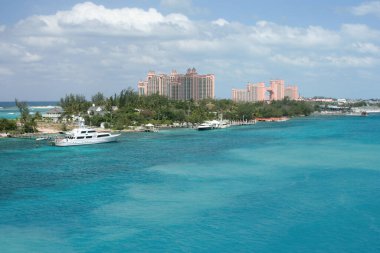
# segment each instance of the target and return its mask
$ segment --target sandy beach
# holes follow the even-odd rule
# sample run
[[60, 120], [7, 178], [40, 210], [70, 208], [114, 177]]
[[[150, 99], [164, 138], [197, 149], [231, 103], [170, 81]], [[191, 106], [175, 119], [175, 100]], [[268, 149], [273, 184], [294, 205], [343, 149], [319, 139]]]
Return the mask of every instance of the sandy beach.
[[[58, 123], [42, 122], [38, 122], [37, 126], [38, 134], [56, 134], [62, 131], [62, 124]], [[68, 127], [69, 129], [71, 128], [69, 127]]]

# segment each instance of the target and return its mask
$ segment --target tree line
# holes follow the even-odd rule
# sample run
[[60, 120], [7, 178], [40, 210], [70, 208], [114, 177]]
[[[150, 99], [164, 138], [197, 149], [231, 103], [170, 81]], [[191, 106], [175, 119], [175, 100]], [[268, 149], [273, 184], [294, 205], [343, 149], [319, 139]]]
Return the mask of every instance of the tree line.
[[[0, 119], [0, 132], [11, 133], [30, 133], [37, 132], [37, 120], [41, 120], [41, 115], [38, 111], [36, 114], [32, 115], [31, 116], [29, 108], [26, 101], [19, 101], [15, 98], [15, 103], [20, 113], [20, 117], [18, 121], [13, 119]], [[19, 124], [16, 123], [19, 122]]]
[[[81, 95], [70, 94], [60, 99], [59, 105], [64, 109], [64, 117], [71, 119], [72, 115], [79, 115], [83, 117], [88, 125], [98, 126], [104, 121], [106, 126], [115, 129], [123, 129], [129, 126], [145, 124], [149, 122], [155, 124], [171, 124], [174, 122], [182, 123], [186, 122], [195, 124], [200, 123], [206, 120], [216, 119], [221, 116], [227, 120], [250, 120], [259, 117], [272, 117], [308, 115], [314, 111], [314, 105], [303, 101], [294, 101], [287, 98], [283, 100], [279, 101], [247, 103], [236, 103], [229, 99], [206, 99], [198, 101], [192, 100], [171, 100], [166, 97], [155, 94], [147, 96], [139, 96], [132, 88], [123, 90], [118, 94], [108, 97], [99, 92], [91, 97], [90, 101], [86, 100], [85, 96]], [[97, 106], [102, 106], [105, 112], [100, 114], [96, 113], [92, 115], [88, 115], [87, 110], [93, 103]]]
[[[92, 96], [91, 100], [87, 100], [85, 96], [76, 94], [69, 94], [59, 100], [59, 104], [64, 110], [63, 118], [70, 121], [74, 115], [84, 117], [86, 125], [99, 126], [104, 122], [106, 127], [119, 130], [127, 128], [129, 126], [137, 126], [148, 123], [158, 124], [187, 123], [197, 124], [207, 120], [217, 119], [222, 117], [227, 120], [251, 120], [260, 117], [280, 117], [285, 116], [290, 117], [311, 114], [317, 107], [308, 102], [290, 100], [286, 98], [283, 100], [267, 102], [238, 103], [228, 99], [206, 99], [198, 101], [192, 100], [171, 100], [166, 97], [155, 94], [147, 96], [139, 96], [131, 87], [109, 97], [99, 92]], [[37, 131], [37, 121], [41, 119], [41, 115], [37, 113], [31, 116], [27, 103], [19, 101], [16, 98], [15, 102], [20, 112], [20, 117], [18, 121], [10, 119], [0, 119], [0, 132], [6, 132], [29, 133]], [[95, 113], [90, 115], [86, 112], [93, 104], [100, 106], [105, 110], [102, 114]]]

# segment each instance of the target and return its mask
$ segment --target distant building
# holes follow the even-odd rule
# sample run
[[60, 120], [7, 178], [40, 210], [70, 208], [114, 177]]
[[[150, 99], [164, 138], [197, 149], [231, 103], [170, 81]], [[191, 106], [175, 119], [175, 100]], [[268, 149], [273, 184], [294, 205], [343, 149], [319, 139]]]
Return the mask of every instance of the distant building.
[[269, 93], [270, 100], [280, 100], [284, 99], [285, 96], [284, 91], [285, 91], [284, 80], [271, 80], [270, 83], [270, 87], [266, 89]]
[[250, 102], [263, 101], [265, 100], [265, 96], [266, 90], [265, 83], [261, 82], [261, 83], [250, 84], [252, 83], [247, 84], [247, 88], [245, 89], [232, 89], [232, 98], [234, 101], [243, 102]]
[[321, 98], [315, 97], [313, 98], [304, 98], [303, 100], [307, 101], [318, 102], [332, 103], [336, 101], [335, 99], [331, 98], [325, 98], [319, 97]]
[[247, 90], [250, 94], [250, 96], [248, 98], [251, 100], [257, 101], [261, 101], [265, 100], [266, 87], [264, 82], [258, 82], [260, 83], [252, 84], [248, 84], [247, 86]]
[[189, 99], [199, 100], [207, 98], [214, 98], [215, 81], [215, 77], [213, 74], [199, 75], [195, 68], [188, 69], [186, 74], [178, 74], [174, 69], [170, 75], [164, 74], [157, 74], [153, 71], [149, 71], [146, 80], [138, 82], [138, 92], [140, 96], [144, 95], [148, 95], [157, 94], [176, 100], [191, 100]]
[[240, 102], [246, 102], [250, 101], [248, 99], [249, 95], [247, 90], [245, 89], [232, 89], [232, 100]]
[[337, 99], [338, 105], [343, 105], [347, 103], [347, 100], [345, 99], [339, 98]]
[[270, 87], [265, 87], [265, 83], [263, 82], [253, 84], [249, 83], [246, 89], [232, 89], [232, 100], [236, 102], [254, 102], [268, 100], [281, 100], [287, 97], [292, 100], [297, 100], [299, 97], [298, 91], [298, 87], [294, 85], [285, 87], [285, 83], [284, 80], [270, 80]]
[[285, 97], [287, 97], [291, 100], [297, 100], [299, 99], [298, 86], [294, 85], [292, 86], [287, 86], [285, 89]]
[[105, 106], [96, 106], [93, 104], [87, 111], [88, 115], [98, 115], [102, 116], [106, 113]]
[[51, 109], [42, 114], [42, 118], [49, 119], [50, 119], [54, 122], [58, 122], [62, 116], [64, 111], [63, 110], [61, 107], [55, 107]]

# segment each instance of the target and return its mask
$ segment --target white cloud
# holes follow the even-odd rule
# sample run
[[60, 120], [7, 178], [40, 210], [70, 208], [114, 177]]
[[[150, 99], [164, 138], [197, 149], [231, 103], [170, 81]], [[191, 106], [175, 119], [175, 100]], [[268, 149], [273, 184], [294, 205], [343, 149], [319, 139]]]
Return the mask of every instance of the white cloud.
[[340, 39], [339, 35], [335, 32], [327, 30], [321, 27], [315, 26], [310, 26], [307, 28], [303, 28], [284, 26], [276, 24], [271, 22], [263, 21], [258, 21], [255, 26], [251, 28], [252, 31], [250, 35], [253, 40], [262, 43], [274, 45], [285, 45], [299, 47], [333, 47], [340, 43]]
[[152, 8], [146, 11], [142, 9], [134, 8], [108, 9], [101, 5], [97, 5], [91, 2], [87, 2], [75, 5], [70, 11], [58, 11], [55, 15], [41, 16], [34, 16], [22, 21], [17, 25], [19, 29], [36, 29], [43, 33], [54, 35], [64, 34], [68, 33], [81, 34], [90, 33], [102, 35], [147, 36], [154, 34], [158, 34], [162, 35], [166, 33], [173, 34], [184, 34], [193, 30], [193, 25], [186, 16], [179, 14], [171, 14], [164, 16], [155, 9]]
[[213, 23], [211, 24], [217, 25], [222, 27], [229, 24], [229, 22], [227, 20], [220, 18], [211, 22]]
[[[333, 30], [320, 26], [290, 26], [263, 20], [253, 24], [246, 24], [221, 18], [211, 21], [203, 21], [191, 19], [180, 13], [170, 13], [164, 14], [154, 9], [125, 8], [113, 9], [87, 2], [75, 5], [69, 10], [59, 11], [52, 15], [32, 16], [4, 29], [0, 37], [1, 75], [13, 75], [14, 85], [21, 90], [25, 89], [21, 80], [31, 80], [29, 85], [49, 87], [55, 85], [55, 89], [50, 89], [58, 96], [70, 92], [87, 94], [91, 95], [98, 91], [115, 93], [127, 86], [135, 87], [137, 81], [143, 78], [149, 69], [167, 71], [174, 68], [181, 72], [193, 66], [201, 73], [215, 73], [217, 77], [217, 96], [229, 96], [231, 90], [225, 90], [233, 84], [238, 87], [239, 83], [249, 80], [266, 81], [274, 75], [280, 77], [293, 71], [295, 80], [308, 77], [306, 73], [328, 68], [330, 74], [337, 70], [353, 69], [370, 70], [379, 63], [379, 49], [380, 31], [363, 24], [343, 24], [340, 29]], [[30, 94], [43, 91], [36, 88]], [[161, 4], [176, 4], [170, 1]]]
[[325, 59], [329, 65], [330, 64], [340, 67], [371, 67], [378, 63], [378, 60], [377, 60], [372, 57], [364, 57], [344, 56], [327, 56], [329, 57], [325, 57]]
[[367, 43], [357, 42], [359, 43], [354, 43], [352, 46], [354, 49], [361, 53], [377, 54], [380, 53], [380, 47], [377, 46], [371, 43]]
[[9, 76], [14, 74], [13, 71], [8, 68], [0, 66], [0, 76]]
[[22, 54], [22, 48], [19, 46], [13, 43], [9, 43], [1, 42], [0, 40], [0, 56], [3, 58], [8, 57], [12, 57], [17, 56]]
[[361, 40], [368, 39], [380, 39], [380, 31], [371, 28], [364, 24], [343, 24], [341, 28], [342, 33], [351, 37], [354, 38]]
[[61, 37], [43, 36], [29, 36], [25, 37], [21, 40], [26, 44], [32, 46], [45, 48], [47, 47], [58, 46], [60, 45], [69, 43], [69, 40], [66, 38]]
[[179, 12], [187, 14], [204, 14], [208, 12], [207, 10], [194, 6], [192, 0], [161, 0], [160, 3], [161, 8], [165, 9], [167, 11], [175, 12]]
[[27, 52], [25, 52], [24, 56], [20, 59], [24, 62], [36, 62], [41, 60], [43, 58], [40, 55], [34, 54]]
[[180, 40], [173, 42], [167, 42], [162, 44], [169, 50], [171, 48], [176, 48], [176, 50], [180, 50], [184, 52], [198, 52], [198, 53], [202, 52], [207, 53], [205, 52], [217, 51], [221, 52], [221, 50], [223, 46], [221, 41], [211, 40], [190, 39], [192, 40]]
[[351, 8], [351, 12], [355, 15], [359, 16], [370, 15], [372, 14], [373, 15], [380, 17], [380, 1], [372, 1], [370, 2], [366, 2], [361, 4], [361, 5]]
[[157, 63], [157, 60], [151, 56], [143, 55], [139, 55], [141, 56], [131, 57], [130, 60], [131, 62], [139, 64], [145, 64], [143, 65], [147, 64], [152, 65]]
[[[355, 56], [347, 54], [341, 55], [333, 55], [323, 56], [311, 55], [305, 56], [276, 54], [276, 55], [270, 57], [270, 60], [273, 62], [286, 65], [312, 68], [319, 67], [317, 68], [331, 67], [331, 65], [341, 68], [349, 68], [353, 67], [362, 68], [368, 68], [373, 67], [379, 64], [380, 60], [374, 57], [370, 56]], [[369, 45], [361, 45], [363, 51]], [[372, 51], [372, 46], [370, 47]]]
[[0, 25], [0, 32], [4, 32], [6, 28], [4, 25]]
[[7, 43], [1, 43], [0, 41], [0, 55], [3, 59], [7, 59], [8, 62], [15, 62], [19, 61], [24, 62], [32, 62], [39, 61], [43, 58], [41, 56], [28, 52], [23, 46], [12, 43], [13, 44]]
[[88, 55], [86, 56], [93, 55], [100, 55], [101, 51], [98, 47], [87, 47], [83, 48], [79, 47], [67, 47], [65, 51], [67, 53], [73, 55]]
[[284, 64], [286, 65], [290, 65], [306, 67], [312, 67], [316, 65], [317, 63], [309, 57], [303, 56], [304, 57], [296, 56], [291, 57], [279, 54], [271, 57], [270, 56], [271, 61]]
[[160, 5], [165, 8], [168, 8], [181, 10], [188, 9], [192, 8], [192, 0], [161, 0]]

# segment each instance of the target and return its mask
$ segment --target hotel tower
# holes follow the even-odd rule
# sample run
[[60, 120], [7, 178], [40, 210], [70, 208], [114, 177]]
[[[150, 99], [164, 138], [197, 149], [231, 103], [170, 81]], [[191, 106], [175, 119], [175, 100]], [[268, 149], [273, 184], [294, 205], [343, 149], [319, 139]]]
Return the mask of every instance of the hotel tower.
[[174, 69], [170, 75], [164, 74], [157, 74], [153, 71], [149, 71], [146, 80], [138, 82], [138, 91], [139, 95], [147, 95], [158, 94], [176, 100], [199, 100], [207, 98], [214, 98], [215, 86], [215, 77], [213, 74], [199, 75], [195, 68], [188, 69], [186, 74], [178, 74]]
[[253, 84], [249, 83], [246, 89], [232, 89], [232, 100], [236, 102], [253, 102], [269, 100], [281, 100], [287, 97], [292, 100], [297, 100], [299, 97], [298, 91], [298, 87], [295, 85], [285, 87], [285, 83], [284, 80], [270, 80], [270, 86], [266, 87], [264, 82], [256, 83]]

